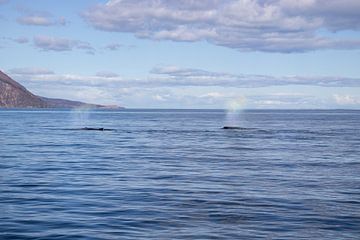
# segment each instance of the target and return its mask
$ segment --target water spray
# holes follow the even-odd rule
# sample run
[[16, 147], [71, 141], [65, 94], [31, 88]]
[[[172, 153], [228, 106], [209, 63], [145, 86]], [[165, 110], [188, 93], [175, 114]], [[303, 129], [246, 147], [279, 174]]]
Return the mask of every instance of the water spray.
[[84, 126], [88, 125], [89, 121], [89, 117], [91, 108], [86, 106], [83, 106], [79, 107], [73, 108], [71, 112], [73, 125], [76, 127]]
[[239, 97], [239, 98], [232, 100], [227, 103], [227, 109], [225, 123], [223, 129], [242, 129], [242, 127], [240, 127], [240, 116], [243, 109], [246, 101], [245, 97]]

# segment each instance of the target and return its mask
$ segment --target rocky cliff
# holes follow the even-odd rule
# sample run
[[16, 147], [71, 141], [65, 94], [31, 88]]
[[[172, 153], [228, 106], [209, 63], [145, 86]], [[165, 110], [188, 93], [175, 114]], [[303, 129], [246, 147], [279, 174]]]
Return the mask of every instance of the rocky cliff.
[[23, 86], [12, 79], [7, 75], [0, 70], [0, 108], [70, 108], [79, 107], [86, 106], [84, 107], [103, 108], [118, 108], [120, 107], [98, 105], [85, 103], [81, 102], [61, 99], [55, 99], [42, 97], [34, 95]]
[[29, 107], [38, 108], [43, 108], [48, 107], [47, 103], [39, 97], [35, 95], [30, 92], [24, 87], [18, 83], [2, 72], [0, 70], [0, 107], [13, 108], [25, 108]]

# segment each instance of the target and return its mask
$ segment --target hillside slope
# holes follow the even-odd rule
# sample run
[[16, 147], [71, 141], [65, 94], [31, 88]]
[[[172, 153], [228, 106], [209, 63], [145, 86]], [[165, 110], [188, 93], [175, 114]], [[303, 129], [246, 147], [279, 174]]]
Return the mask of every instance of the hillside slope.
[[44, 108], [49, 106], [44, 100], [28, 91], [25, 87], [21, 85], [2, 72], [0, 70], [0, 107], [13, 108], [25, 108], [29, 107], [36, 108]]
[[37, 96], [33, 94], [20, 84], [12, 79], [7, 75], [0, 70], [0, 108], [71, 108], [80, 107], [103, 108], [122, 108], [117, 106], [108, 106], [92, 104], [85, 103], [81, 102], [62, 99], [56, 99]]

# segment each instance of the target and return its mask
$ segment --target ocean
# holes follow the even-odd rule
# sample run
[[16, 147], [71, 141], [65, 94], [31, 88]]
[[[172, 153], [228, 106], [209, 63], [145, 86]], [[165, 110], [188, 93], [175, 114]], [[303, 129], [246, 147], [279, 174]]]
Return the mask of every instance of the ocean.
[[[151, 110], [131, 109], [114, 111], [77, 109], [73, 110], [10, 109], [0, 111], [0, 239], [360, 239], [360, 111], [350, 110], [247, 110], [230, 113], [220, 110]], [[110, 131], [85, 131], [82, 127], [105, 128]], [[222, 129], [223, 125], [240, 126], [242, 129]]]

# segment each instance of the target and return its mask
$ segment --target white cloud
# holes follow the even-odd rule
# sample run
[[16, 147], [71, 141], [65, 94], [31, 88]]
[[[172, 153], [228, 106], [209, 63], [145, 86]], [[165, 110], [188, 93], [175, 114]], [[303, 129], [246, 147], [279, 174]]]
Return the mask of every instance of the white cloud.
[[157, 101], [166, 101], [166, 97], [162, 96], [158, 94], [157, 94], [153, 96], [153, 100], [154, 99]]
[[[241, 78], [238, 83], [234, 82], [226, 83], [229, 73], [221, 80], [221, 73], [212, 73], [215, 77], [210, 76], [210, 80], [205, 80], [211, 73], [201, 70], [195, 70], [193, 76], [189, 70], [176, 67], [166, 67], [162, 69], [158, 68], [158, 72], [166, 72], [165, 76], [161, 77], [162, 74], [153, 74], [146, 78], [129, 79], [110, 72], [100, 72], [94, 75], [58, 74], [48, 69], [40, 68], [19, 68], [8, 71], [13, 79], [19, 81], [36, 94], [48, 97], [63, 98], [101, 104], [116, 104], [131, 107], [158, 107], [169, 108], [173, 107], [192, 108], [225, 108], [231, 109], [246, 108], [325, 108], [335, 106], [360, 107], [360, 98], [354, 95], [342, 94], [313, 96], [302, 92], [279, 92], [267, 93], [268, 89], [249, 91], [244, 91]], [[318, 86], [319, 80], [324, 85], [325, 79], [308, 79], [306, 83], [309, 86]], [[271, 76], [263, 76], [259, 78], [267, 81], [268, 86], [279, 86], [278, 80], [272, 83]], [[171, 76], [175, 72], [186, 78], [177, 83], [177, 76]], [[252, 75], [242, 77], [251, 79]], [[197, 84], [198, 79], [205, 82]], [[301, 84], [305, 84], [302, 76]], [[236, 74], [233, 78], [236, 80]]]
[[249, 105], [259, 108], [296, 108], [313, 107], [311, 108], [317, 107], [324, 106], [324, 103], [319, 99], [317, 97], [305, 94], [283, 93], [274, 93], [272, 94], [265, 94], [261, 95], [249, 96], [247, 98]]
[[51, 70], [50, 70], [43, 68], [13, 68], [15, 69], [11, 69], [10, 72], [11, 74], [22, 75], [51, 75], [55, 73]]
[[42, 16], [24, 16], [17, 19], [18, 23], [25, 25], [29, 25], [44, 26], [48, 26], [56, 24], [50, 19], [46, 17]]
[[360, 103], [360, 98], [358, 97], [353, 96], [349, 95], [344, 95], [336, 94], [333, 96], [337, 104], [342, 105], [359, 105]]
[[205, 98], [219, 98], [224, 97], [224, 95], [218, 92], [208, 92], [208, 93], [201, 95], [200, 96], [200, 97]]
[[69, 51], [73, 49], [77, 44], [77, 42], [76, 41], [64, 38], [59, 38], [44, 36], [38, 36], [34, 37], [34, 42], [35, 46], [44, 50], [61, 51]]
[[43, 36], [35, 36], [33, 40], [34, 44], [36, 47], [46, 51], [70, 51], [76, 48], [76, 49], [80, 49], [89, 50], [86, 52], [93, 53], [94, 48], [89, 44], [89, 43], [81, 41], [64, 38], [46, 36], [42, 35]]
[[40, 11], [35, 11], [31, 9], [24, 7], [19, 6], [17, 9], [22, 15], [16, 19], [19, 24], [25, 25], [40, 26], [47, 26], [64, 25], [67, 23], [66, 19], [63, 17], [56, 18], [49, 13], [50, 12]]
[[141, 0], [137, 1], [127, 0], [110, 0], [105, 4], [99, 4], [84, 12], [83, 17], [95, 28], [106, 31], [128, 32], [142, 38], [163, 39], [178, 41], [198, 41], [205, 40], [214, 44], [242, 50], [277, 52], [301, 52], [320, 49], [347, 49], [360, 48], [360, 39], [339, 39], [324, 36], [319, 33], [324, 30], [331, 31], [353, 30], [357, 32], [360, 28], [360, 2], [356, 0], [305, 0], [301, 1], [285, 0], [274, 0], [270, 1], [256, 0], [204, 0], [200, 1], [186, 0], [169, 1], [165, 0]]
[[99, 71], [101, 72], [97, 72], [96, 75], [96, 76], [100, 77], [109, 78], [114, 78], [119, 77], [119, 75], [115, 73], [107, 71]]
[[156, 84], [156, 81], [165, 84], [163, 85], [184, 86], [217, 86], [224, 87], [247, 88], [253, 88], [273, 86], [298, 85], [320, 86], [327, 87], [360, 87], [360, 78], [356, 78], [327, 76], [285, 76], [277, 77], [268, 75], [264, 75], [238, 74], [240, 75], [226, 73], [205, 71], [206, 70], [181, 68], [174, 66], [159, 67], [155, 68], [151, 71], [154, 80], [153, 84]]
[[120, 48], [127, 49], [131, 49], [136, 47], [136, 46], [132, 44], [128, 45], [117, 43], [111, 43], [107, 44], [104, 48], [104, 49], [112, 51], [116, 51], [120, 49]]
[[79, 99], [79, 100], [91, 103], [96, 103], [100, 101], [100, 102], [104, 103], [114, 103], [114, 97], [112, 96], [112, 92], [108, 91], [107, 91], [104, 89], [91, 87], [93, 88], [86, 87], [88, 88], [83, 88], [75, 92], [74, 97], [75, 99]]
[[[360, 78], [324, 76], [272, 76], [268, 75], [234, 74], [207, 71], [198, 69], [193, 69], [181, 68], [173, 66], [167, 67], [155, 67], [146, 78], [130, 78], [122, 77], [115, 73], [111, 72], [99, 72], [95, 75], [58, 74], [46, 75], [33, 75], [26, 78], [27, 81], [40, 82], [50, 82], [67, 85], [90, 86], [124, 87], [128, 88], [135, 87], [149, 88], [166, 87], [192, 87], [190, 86], [207, 87], [238, 88], [257, 88], [275, 86], [299, 85], [304, 86], [337, 87], [360, 87]], [[216, 97], [216, 93], [212, 91], [212, 96], [208, 95], [208, 97]], [[14, 72], [16, 78], [18, 73]]]

